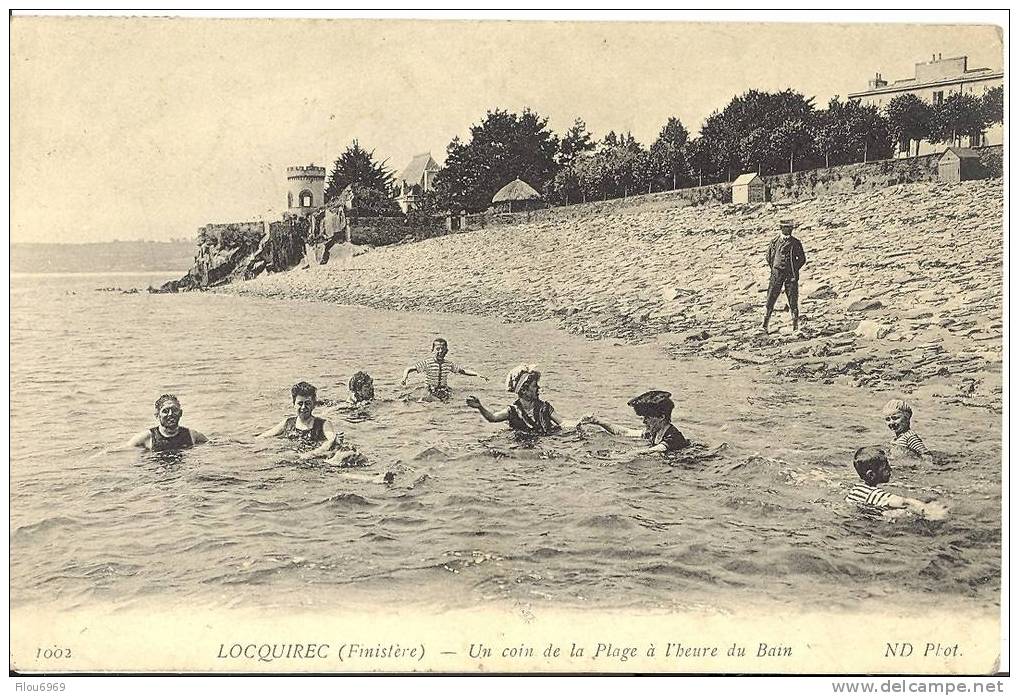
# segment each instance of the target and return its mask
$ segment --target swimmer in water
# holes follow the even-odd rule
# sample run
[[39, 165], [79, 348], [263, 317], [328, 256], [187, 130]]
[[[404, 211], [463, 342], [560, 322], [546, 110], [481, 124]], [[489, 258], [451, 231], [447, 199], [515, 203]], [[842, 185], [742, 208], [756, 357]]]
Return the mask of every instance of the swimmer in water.
[[644, 422], [644, 430], [634, 429], [608, 423], [592, 415], [582, 417], [580, 424], [592, 424], [602, 428], [613, 435], [645, 439], [648, 443], [648, 447], [635, 449], [629, 453], [634, 456], [651, 452], [670, 452], [686, 448], [690, 443], [672, 423], [672, 414], [674, 405], [669, 392], [653, 390], [644, 393], [630, 400], [628, 404]]
[[155, 401], [155, 416], [158, 421], [158, 426], [144, 431], [132, 438], [128, 443], [128, 447], [142, 447], [155, 452], [180, 450], [198, 444], [208, 442], [206, 436], [199, 432], [179, 425], [183, 412], [179, 399], [174, 394], [163, 394]]
[[[306, 460], [327, 455], [342, 439], [342, 433], [337, 433], [329, 420], [314, 416], [313, 412], [317, 404], [317, 389], [312, 385], [303, 381], [292, 386], [291, 393], [296, 415], [287, 417], [275, 426], [259, 434], [259, 438], [283, 437], [306, 446], [318, 445], [312, 449], [299, 455], [299, 459]], [[350, 450], [346, 456], [352, 456], [357, 453]]]
[[539, 380], [542, 374], [532, 365], [520, 365], [507, 375], [507, 391], [516, 394], [518, 398], [506, 408], [496, 412], [489, 411], [476, 396], [467, 396], [466, 405], [477, 410], [490, 423], [509, 421], [510, 426], [514, 431], [533, 434], [551, 434], [562, 430], [562, 421], [550, 403], [539, 399]]
[[447, 383], [448, 375], [453, 374], [478, 377], [487, 382], [488, 378], [458, 364], [445, 359], [448, 352], [448, 342], [443, 338], [436, 338], [432, 344], [432, 356], [407, 368], [404, 373], [401, 385], [406, 385], [407, 379], [412, 372], [417, 372], [423, 374], [425, 378], [429, 396], [444, 401], [449, 399], [452, 393]]
[[350, 377], [348, 384], [349, 395], [348, 400], [348, 405], [354, 407], [358, 407], [366, 405], [372, 402], [375, 397], [373, 378], [367, 372], [359, 371]]
[[866, 446], [858, 449], [854, 456], [854, 467], [862, 482], [854, 485], [845, 498], [846, 502], [854, 504], [867, 511], [882, 513], [888, 510], [906, 510], [931, 519], [942, 519], [947, 512], [946, 506], [935, 501], [925, 502], [912, 498], [901, 496], [882, 490], [879, 486], [890, 481], [891, 469], [885, 449], [879, 446]]
[[348, 398], [335, 404], [320, 400], [319, 405], [324, 406], [327, 412], [337, 411], [341, 412], [362, 411], [374, 401], [375, 397], [373, 378], [366, 372], [358, 371], [348, 380]]
[[911, 428], [912, 408], [905, 400], [893, 399], [886, 403], [882, 410], [882, 414], [888, 427], [892, 431], [894, 438], [893, 444], [919, 457], [925, 462], [933, 462], [933, 456], [919, 436]]

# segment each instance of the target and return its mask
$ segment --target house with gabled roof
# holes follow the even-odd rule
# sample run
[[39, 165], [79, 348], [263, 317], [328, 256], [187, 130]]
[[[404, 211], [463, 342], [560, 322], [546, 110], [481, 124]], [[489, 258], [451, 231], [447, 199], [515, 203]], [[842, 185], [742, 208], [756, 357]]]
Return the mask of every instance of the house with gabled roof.
[[411, 161], [396, 178], [395, 187], [395, 198], [401, 209], [405, 213], [414, 208], [418, 197], [427, 192], [434, 190], [434, 178], [440, 168], [429, 152], [413, 156]]

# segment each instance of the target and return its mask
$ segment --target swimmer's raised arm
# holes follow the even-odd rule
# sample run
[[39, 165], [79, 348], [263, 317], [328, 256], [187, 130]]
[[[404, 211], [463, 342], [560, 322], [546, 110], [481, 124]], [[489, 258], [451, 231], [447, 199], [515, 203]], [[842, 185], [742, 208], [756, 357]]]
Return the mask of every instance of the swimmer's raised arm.
[[580, 419], [578, 426], [588, 424], [600, 427], [609, 433], [615, 435], [620, 436], [637, 438], [642, 437], [644, 431], [640, 430], [627, 428], [623, 426], [615, 425], [602, 420], [592, 415], [587, 415]]
[[509, 408], [496, 412], [489, 411], [480, 401], [476, 396], [469, 396], [466, 400], [466, 405], [477, 410], [489, 422], [506, 422], [509, 418]]
[[151, 444], [151, 433], [148, 429], [137, 434], [128, 441], [126, 445], [127, 448], [139, 447], [150, 448]]
[[478, 377], [487, 382], [489, 379], [488, 377], [480, 374], [468, 368], [461, 366], [459, 372], [459, 374], [466, 376], [471, 376]]
[[193, 429], [189, 429], [192, 437], [192, 441], [195, 445], [204, 443], [208, 442], [208, 438], [203, 434]]
[[256, 437], [261, 438], [276, 437], [283, 433], [286, 423], [286, 417], [275, 426], [257, 435]]

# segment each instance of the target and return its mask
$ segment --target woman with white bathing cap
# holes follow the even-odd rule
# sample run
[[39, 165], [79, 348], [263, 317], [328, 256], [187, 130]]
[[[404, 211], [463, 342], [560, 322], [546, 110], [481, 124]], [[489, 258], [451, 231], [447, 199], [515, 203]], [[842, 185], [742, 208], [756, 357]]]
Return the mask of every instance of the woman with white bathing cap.
[[504, 409], [493, 413], [486, 408], [475, 395], [466, 398], [466, 404], [470, 407], [477, 409], [488, 422], [507, 422], [514, 431], [533, 434], [550, 434], [562, 430], [562, 422], [551, 404], [539, 399], [539, 381], [541, 374], [534, 365], [519, 365], [508, 373], [506, 382], [508, 391], [517, 395], [517, 399]]

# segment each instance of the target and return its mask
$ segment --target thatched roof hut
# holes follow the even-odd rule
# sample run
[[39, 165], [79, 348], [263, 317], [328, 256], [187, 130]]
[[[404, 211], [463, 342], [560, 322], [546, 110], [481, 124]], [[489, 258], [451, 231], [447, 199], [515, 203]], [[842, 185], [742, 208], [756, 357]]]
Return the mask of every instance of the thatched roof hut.
[[497, 213], [507, 212], [511, 213], [526, 210], [532, 210], [543, 206], [541, 195], [533, 188], [521, 179], [517, 178], [499, 190], [492, 199], [493, 205]]

